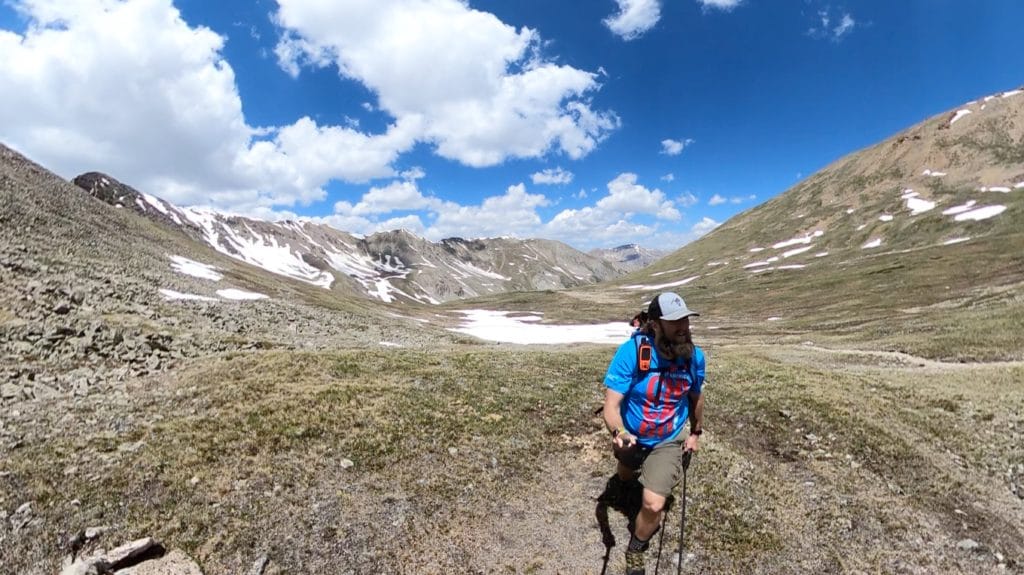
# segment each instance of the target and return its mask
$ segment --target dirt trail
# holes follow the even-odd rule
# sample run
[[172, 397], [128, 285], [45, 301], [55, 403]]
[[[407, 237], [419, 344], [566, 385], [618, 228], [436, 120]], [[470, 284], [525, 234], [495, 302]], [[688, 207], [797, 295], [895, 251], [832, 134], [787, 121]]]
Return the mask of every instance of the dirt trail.
[[[614, 461], [605, 450], [604, 433], [594, 433], [579, 440], [570, 450], [549, 456], [538, 463], [543, 475], [541, 480], [527, 484], [517, 493], [504, 496], [501, 501], [494, 501], [489, 511], [478, 519], [467, 522], [458, 532], [452, 533], [452, 543], [468, 556], [467, 573], [509, 573], [599, 575], [605, 566], [606, 549], [597, 517], [598, 499], [614, 469]], [[616, 540], [608, 555], [606, 574], [620, 573], [624, 570], [623, 552], [629, 539], [626, 516], [608, 507], [606, 524]], [[440, 559], [439, 572], [448, 572], [445, 559]], [[664, 567], [670, 546], [666, 540]], [[677, 528], [670, 528], [669, 533], [678, 536]]]

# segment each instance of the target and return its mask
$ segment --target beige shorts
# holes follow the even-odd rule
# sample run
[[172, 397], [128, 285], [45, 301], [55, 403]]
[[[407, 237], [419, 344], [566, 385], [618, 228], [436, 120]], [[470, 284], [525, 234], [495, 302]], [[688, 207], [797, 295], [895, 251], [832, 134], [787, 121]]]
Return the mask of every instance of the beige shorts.
[[673, 440], [660, 443], [653, 448], [649, 450], [635, 446], [625, 450], [615, 450], [615, 455], [618, 460], [632, 469], [639, 470], [639, 481], [646, 488], [661, 496], [666, 497], [670, 495], [672, 490], [681, 478], [683, 448], [686, 434], [685, 431]]

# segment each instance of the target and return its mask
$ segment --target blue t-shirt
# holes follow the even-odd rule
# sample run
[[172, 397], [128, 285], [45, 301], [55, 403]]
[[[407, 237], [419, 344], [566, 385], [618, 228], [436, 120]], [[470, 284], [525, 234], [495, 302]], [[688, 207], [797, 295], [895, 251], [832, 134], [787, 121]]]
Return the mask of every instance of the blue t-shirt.
[[661, 357], [654, 347], [650, 369], [640, 382], [637, 366], [637, 344], [632, 337], [619, 347], [608, 368], [604, 382], [607, 387], [625, 396], [621, 405], [621, 415], [625, 428], [637, 438], [640, 445], [651, 447], [665, 441], [675, 439], [682, 430], [688, 417], [689, 405], [687, 396], [689, 392], [701, 393], [705, 377], [705, 357], [701, 348], [695, 346], [691, 365], [688, 370], [684, 360], [669, 361]]

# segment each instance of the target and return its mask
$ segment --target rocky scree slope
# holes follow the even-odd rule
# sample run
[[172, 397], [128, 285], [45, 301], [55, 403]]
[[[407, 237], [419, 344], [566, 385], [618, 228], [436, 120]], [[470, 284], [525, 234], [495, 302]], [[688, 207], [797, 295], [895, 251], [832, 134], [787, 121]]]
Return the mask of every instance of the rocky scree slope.
[[[444, 332], [395, 318], [382, 322], [379, 309], [351, 304], [337, 297], [322, 301], [327, 305], [308, 305], [310, 289], [304, 284], [245, 266], [177, 232], [170, 231], [130, 211], [111, 207], [6, 147], [0, 146], [0, 365], [0, 403], [8, 404], [60, 394], [83, 395], [112, 387], [122, 388], [127, 380], [174, 367], [186, 360], [227, 351], [266, 348], [317, 349], [344, 346], [378, 345], [382, 341], [411, 346], [452, 337]], [[173, 271], [169, 256], [177, 255], [216, 264], [226, 278], [216, 283]], [[200, 300], [168, 300], [160, 290], [213, 296], [214, 288], [234, 288], [271, 296], [258, 301], [237, 301], [216, 296]]]

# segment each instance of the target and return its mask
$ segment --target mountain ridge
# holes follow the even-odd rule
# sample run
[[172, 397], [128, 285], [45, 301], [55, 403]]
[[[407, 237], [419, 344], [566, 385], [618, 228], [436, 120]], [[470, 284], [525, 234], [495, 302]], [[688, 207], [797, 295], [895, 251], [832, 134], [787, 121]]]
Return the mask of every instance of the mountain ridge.
[[388, 303], [397, 300], [432, 304], [508, 291], [569, 288], [610, 279], [625, 271], [604, 260], [585, 254], [554, 240], [502, 238], [473, 239], [447, 238], [435, 243], [419, 237], [406, 230], [379, 232], [362, 238], [319, 223], [290, 220], [271, 222], [195, 208], [180, 208], [161, 199], [138, 191], [103, 173], [91, 172], [75, 177], [73, 182], [94, 197], [133, 211], [209, 245], [222, 253], [263, 269], [328, 289], [342, 276], [362, 294]]

